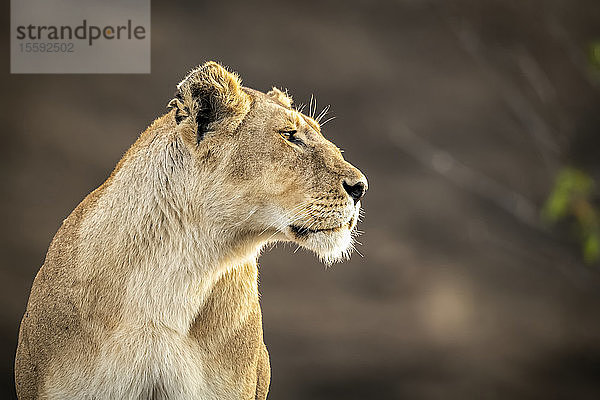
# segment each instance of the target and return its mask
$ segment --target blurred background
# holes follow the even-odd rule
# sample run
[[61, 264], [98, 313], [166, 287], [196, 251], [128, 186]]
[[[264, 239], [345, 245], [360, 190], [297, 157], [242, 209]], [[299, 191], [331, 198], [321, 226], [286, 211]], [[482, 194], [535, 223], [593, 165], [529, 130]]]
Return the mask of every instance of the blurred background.
[[[206, 60], [217, 60], [240, 73], [246, 85], [266, 92], [272, 85], [288, 89], [298, 103], [306, 103], [314, 93], [320, 107], [329, 104], [336, 119], [324, 126], [324, 134], [345, 150], [345, 157], [366, 173], [371, 187], [365, 198], [362, 244], [349, 262], [325, 269], [312, 254], [282, 245], [262, 255], [260, 279], [265, 335], [273, 366], [270, 399], [600, 399], [600, 204], [600, 2], [594, 0], [467, 1], [463, 0], [400, 0], [393, 2], [359, 1], [281, 2], [186, 2], [152, 3], [152, 73], [148, 75], [9, 75], [7, 58], [2, 79], [1, 229], [0, 312], [2, 398], [14, 398], [12, 369], [19, 325], [34, 275], [43, 262], [48, 245], [62, 221], [86, 194], [103, 182], [126, 149], [155, 117], [165, 112], [176, 85], [189, 69]], [[9, 55], [8, 32], [5, 28], [2, 55]]]

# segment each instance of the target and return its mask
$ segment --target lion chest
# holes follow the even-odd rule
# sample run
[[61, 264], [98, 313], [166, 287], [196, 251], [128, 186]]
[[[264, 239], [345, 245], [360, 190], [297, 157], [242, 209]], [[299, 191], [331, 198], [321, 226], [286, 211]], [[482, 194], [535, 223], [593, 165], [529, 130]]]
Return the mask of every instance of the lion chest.
[[152, 399], [156, 400], [179, 399], [230, 399], [238, 398], [239, 389], [233, 380], [228, 381], [214, 376], [214, 372], [221, 370], [221, 366], [203, 351], [194, 339], [171, 331], [156, 329], [120, 330], [104, 341], [91, 365], [81, 365], [77, 368], [73, 368], [73, 361], [62, 364], [68, 369], [68, 373], [53, 374], [52, 378], [47, 381], [47, 392], [50, 399], [92, 398], [97, 399]]

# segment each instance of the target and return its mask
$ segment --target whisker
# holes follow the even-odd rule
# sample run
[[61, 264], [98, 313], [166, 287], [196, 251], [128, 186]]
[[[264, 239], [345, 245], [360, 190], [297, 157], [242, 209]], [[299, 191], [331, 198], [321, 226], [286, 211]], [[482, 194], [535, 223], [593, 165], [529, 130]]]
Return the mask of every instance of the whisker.
[[237, 223], [239, 224], [236, 224], [236, 227], [238, 227], [240, 226], [249, 219], [256, 213], [257, 209], [258, 208], [254, 208], [253, 210], [249, 212], [247, 216], [242, 220]]
[[316, 123], [320, 123], [321, 119], [327, 114], [330, 108], [330, 105], [326, 105], [328, 106], [324, 107], [320, 114], [317, 116], [315, 120], [318, 122]]
[[323, 126], [329, 122], [337, 118], [334, 116], [332, 116], [322, 123], [320, 123], [320, 126]]
[[[276, 234], [284, 227], [285, 227], [284, 223], [286, 219], [294, 219], [299, 213], [303, 212], [302, 208], [304, 208], [310, 201], [310, 199], [299, 204], [293, 208], [288, 212], [293, 215], [290, 217], [286, 214], [287, 215], [282, 215], [278, 217], [275, 225], [277, 226], [277, 231], [268, 238], [267, 241], [269, 240]], [[270, 226], [264, 229], [259, 235], [263, 234], [269, 229], [274, 227]], [[283, 226], [279, 227], [279, 225], [283, 225]]]
[[[279, 225], [274, 233], [266, 239], [267, 242], [271, 240], [277, 234], [282, 232], [283, 228], [289, 225], [293, 224], [303, 216], [306, 212], [308, 208], [307, 206], [311, 206], [310, 200], [306, 200], [292, 208], [288, 214], [284, 215], [280, 216], [277, 221], [276, 225]], [[261, 234], [265, 232], [265, 231], [271, 227], [264, 229]], [[292, 214], [291, 217], [289, 214]]]

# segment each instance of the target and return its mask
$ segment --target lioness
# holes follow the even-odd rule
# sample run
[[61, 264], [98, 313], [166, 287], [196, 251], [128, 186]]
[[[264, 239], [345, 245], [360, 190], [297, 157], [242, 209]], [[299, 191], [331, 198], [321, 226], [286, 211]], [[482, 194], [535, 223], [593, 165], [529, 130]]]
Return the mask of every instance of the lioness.
[[322, 136], [318, 121], [292, 108], [290, 98], [276, 88], [265, 94], [242, 86], [238, 77], [218, 64], [210, 61], [189, 73], [178, 86], [169, 112], [153, 122], [126, 153], [108, 179], [82, 201], [61, 226], [51, 244], [44, 263], [34, 281], [26, 312], [21, 324], [15, 367], [17, 391], [20, 399], [266, 399], [270, 380], [269, 358], [264, 342], [257, 284], [257, 258], [264, 244], [274, 241], [290, 241], [311, 250], [329, 264], [346, 256], [352, 247], [353, 234], [367, 182], [362, 173], [344, 160], [338, 148]]

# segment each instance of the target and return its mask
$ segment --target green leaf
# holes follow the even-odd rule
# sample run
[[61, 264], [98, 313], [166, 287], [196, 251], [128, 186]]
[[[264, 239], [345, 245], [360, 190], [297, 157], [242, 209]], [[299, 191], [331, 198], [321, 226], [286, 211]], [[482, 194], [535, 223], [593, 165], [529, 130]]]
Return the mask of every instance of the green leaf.
[[[567, 217], [571, 217], [577, 229], [584, 260], [588, 265], [600, 261], [600, 213], [596, 210], [592, 197], [594, 186], [594, 181], [589, 175], [582, 171], [571, 167], [565, 167], [558, 172], [554, 187], [542, 209], [542, 218], [548, 222], [555, 223]], [[600, 66], [600, 42], [598, 48], [598, 61]]]
[[589, 58], [591, 67], [598, 72], [600, 72], [600, 40], [591, 43], [589, 47]]
[[566, 192], [562, 191], [555, 190], [550, 196], [546, 202], [542, 212], [544, 219], [551, 222], [555, 222], [563, 218], [567, 215], [569, 206], [569, 198]]
[[542, 216], [546, 221], [555, 222], [560, 220], [571, 214], [571, 206], [575, 198], [588, 198], [593, 190], [594, 182], [586, 173], [577, 169], [570, 167], [565, 167], [558, 173], [553, 190], [546, 202], [542, 210]]
[[600, 260], [600, 234], [597, 232], [589, 235], [585, 240], [583, 244], [583, 251], [584, 261], [589, 264], [592, 264]]

